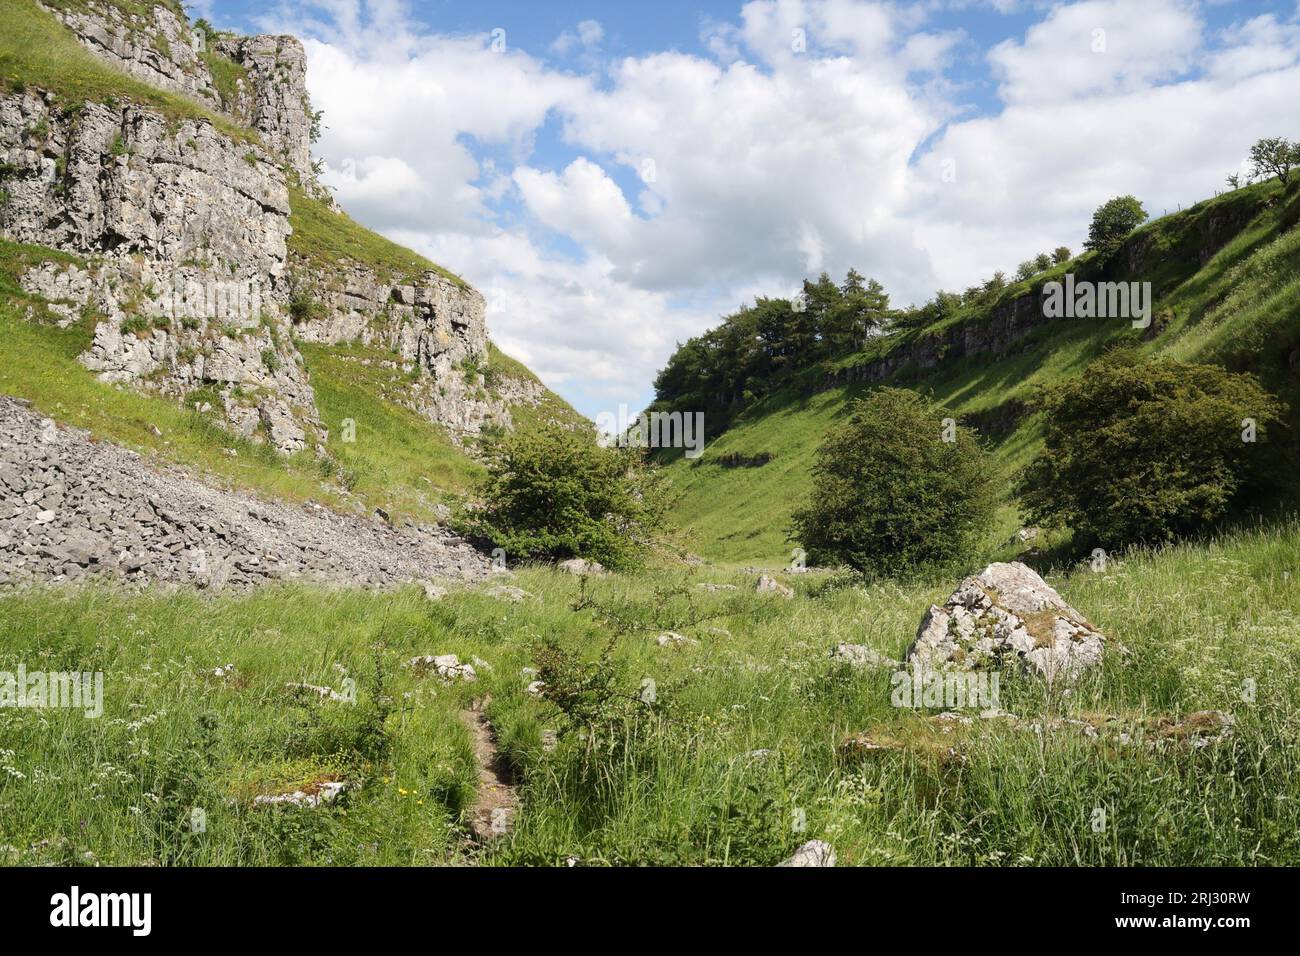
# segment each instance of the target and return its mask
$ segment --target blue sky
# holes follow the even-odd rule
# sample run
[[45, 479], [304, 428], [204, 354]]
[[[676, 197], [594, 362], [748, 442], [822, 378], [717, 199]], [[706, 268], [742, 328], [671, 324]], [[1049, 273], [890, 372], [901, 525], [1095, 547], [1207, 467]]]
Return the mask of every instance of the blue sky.
[[961, 288], [1060, 244], [1078, 248], [1091, 210], [1111, 195], [1132, 192], [1156, 215], [1214, 193], [1260, 135], [1299, 135], [1294, 100], [1300, 85], [1300, 10], [1294, 0], [1081, 0], [1072, 4], [1017, 0], [729, 0], [514, 2], [507, 0], [337, 0], [273, 4], [209, 0], [190, 7], [225, 29], [293, 32], [306, 42], [313, 104], [325, 111], [326, 132], [317, 148], [328, 184], [353, 216], [464, 275], [486, 294], [491, 335], [588, 416], [648, 402], [654, 374], [675, 345], [757, 294], [790, 294], [804, 275], [856, 269], [883, 282], [898, 304], [923, 301], [938, 288]]

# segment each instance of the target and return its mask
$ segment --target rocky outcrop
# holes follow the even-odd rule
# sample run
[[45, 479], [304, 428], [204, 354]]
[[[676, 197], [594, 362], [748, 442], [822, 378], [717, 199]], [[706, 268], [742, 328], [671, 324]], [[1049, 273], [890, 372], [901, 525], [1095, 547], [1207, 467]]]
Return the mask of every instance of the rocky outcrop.
[[67, 27], [85, 47], [118, 68], [143, 81], [161, 89], [192, 96], [219, 108], [220, 100], [208, 68], [199, 55], [204, 45], [204, 35], [191, 27], [178, 4], [158, 3], [138, 13], [107, 0], [86, 0], [78, 5], [41, 4]]
[[[109, 0], [86, 0], [75, 8], [49, 3], [45, 8], [71, 30], [83, 46], [120, 69], [157, 88], [186, 95], [256, 131], [275, 156], [292, 170], [304, 185], [317, 189], [310, 154], [313, 120], [306, 84], [306, 55], [296, 37], [263, 35], [246, 37], [215, 33], [190, 24], [179, 4], [157, 3], [141, 12]], [[223, 58], [226, 67], [215, 67], [213, 57]], [[224, 77], [213, 75], [218, 68]]]
[[[220, 109], [251, 131], [244, 136], [203, 118], [179, 118], [128, 102], [69, 104], [37, 89], [0, 95], [0, 235], [81, 255], [83, 263], [44, 263], [22, 277], [25, 291], [47, 299], [66, 324], [90, 315], [98, 321], [83, 363], [105, 381], [141, 386], [221, 414], [238, 435], [268, 442], [286, 454], [313, 447], [323, 455], [325, 435], [295, 338], [324, 343], [364, 342], [393, 352], [393, 362], [416, 375], [396, 399], [448, 428], [455, 440], [480, 434], [486, 427], [512, 428], [511, 405], [539, 403], [545, 392], [536, 381], [489, 381], [484, 299], [470, 287], [439, 272], [396, 278], [355, 262], [289, 259], [290, 180], [314, 191], [310, 153], [313, 117], [305, 87], [306, 59], [301, 43], [288, 36], [239, 37], [191, 29], [179, 7], [163, 3], [146, 13], [111, 0], [90, 0], [51, 9], [90, 50], [145, 81]], [[225, 63], [219, 80], [211, 71]]]
[[270, 156], [256, 144], [236, 142], [204, 120], [173, 122], [140, 106], [87, 103], [70, 116], [36, 92], [0, 97], [0, 146], [9, 198], [0, 215], [0, 226], [11, 239], [83, 254], [87, 264], [44, 263], [22, 277], [25, 291], [58, 302], [70, 317], [86, 308], [102, 317], [83, 363], [106, 381], [141, 384], [179, 398], [211, 385], [230, 425], [245, 437], [265, 437], [280, 451], [295, 452], [322, 435], [311, 390], [287, 326], [286, 239], [290, 231], [288, 193], [284, 177]]
[[319, 506], [291, 507], [209, 487], [174, 471], [157, 471], [132, 452], [56, 425], [16, 400], [0, 398], [0, 585], [106, 577], [142, 586], [161, 582], [217, 589], [244, 589], [266, 581], [301, 579], [382, 587], [441, 578], [475, 580], [488, 577], [490, 563], [465, 543], [439, 529], [419, 527], [396, 530], [376, 520], [338, 515]]
[[306, 87], [306, 55], [301, 42], [291, 35], [260, 35], [249, 37], [219, 37], [213, 45], [217, 54], [226, 57], [245, 71], [248, 83], [240, 83], [238, 101], [229, 110], [237, 120], [257, 131], [268, 148], [280, 156], [304, 184], [315, 184], [311, 158], [313, 115]]
[[365, 267], [355, 265], [325, 272], [309, 261], [292, 260], [294, 300], [302, 305], [294, 311], [294, 334], [299, 340], [329, 344], [354, 343], [383, 348], [394, 353], [394, 362], [409, 373], [419, 372], [405, 393], [394, 397], [430, 420], [445, 426], [455, 442], [478, 435], [487, 427], [513, 428], [512, 405], [538, 405], [545, 392], [539, 382], [503, 377], [489, 377], [485, 301], [479, 292], [436, 271], [427, 271], [411, 280], [393, 280]]
[[1073, 679], [1101, 662], [1107, 639], [1029, 567], [1018, 562], [989, 564], [979, 575], [966, 578], [942, 607], [931, 605], [906, 656], [908, 664], [919, 669], [951, 668], [969, 670], [1019, 663], [1046, 680]]

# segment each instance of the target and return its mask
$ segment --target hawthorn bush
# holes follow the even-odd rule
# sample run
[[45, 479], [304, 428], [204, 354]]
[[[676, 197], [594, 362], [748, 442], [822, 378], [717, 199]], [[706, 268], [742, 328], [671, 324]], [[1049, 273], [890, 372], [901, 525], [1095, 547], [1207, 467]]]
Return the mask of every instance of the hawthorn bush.
[[1142, 362], [1126, 351], [1094, 363], [1081, 376], [1046, 390], [1037, 403], [1043, 414], [1045, 449], [1020, 475], [1016, 487], [1032, 521], [1068, 525], [1084, 543], [1116, 548], [1130, 545], [1163, 543], [1210, 525], [1228, 513], [1244, 492], [1266, 476], [1269, 431], [1281, 422], [1286, 408], [1249, 374], [1230, 372], [1218, 366], [1185, 364], [1167, 360]]
[[663, 534], [666, 490], [655, 469], [645, 463], [640, 450], [601, 447], [592, 429], [571, 429], [551, 422], [533, 429], [509, 433], [492, 443], [487, 450], [487, 473], [477, 489], [480, 503], [461, 512], [457, 524], [462, 533], [489, 541], [504, 549], [510, 560], [586, 558], [618, 570], [639, 567], [654, 542]]
[[882, 388], [854, 404], [847, 420], [827, 433], [814, 463], [812, 491], [808, 505], [794, 514], [792, 536], [817, 564], [842, 564], [862, 573], [896, 575], [959, 564], [971, 559], [992, 522], [995, 505], [990, 458], [969, 429], [944, 424], [955, 419], [951, 412], [908, 389]]

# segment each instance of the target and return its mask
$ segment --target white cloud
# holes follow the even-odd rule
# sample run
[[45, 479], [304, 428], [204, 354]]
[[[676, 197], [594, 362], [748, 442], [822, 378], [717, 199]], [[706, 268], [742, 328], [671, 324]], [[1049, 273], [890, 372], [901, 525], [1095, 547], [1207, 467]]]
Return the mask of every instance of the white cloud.
[[989, 58], [1004, 78], [1000, 93], [1008, 103], [1045, 102], [1092, 94], [1118, 94], [1176, 77], [1190, 68], [1201, 41], [1201, 24], [1190, 0], [1090, 0], [1055, 8], [1044, 20], [1030, 28], [1023, 42], [1010, 39], [993, 48]]

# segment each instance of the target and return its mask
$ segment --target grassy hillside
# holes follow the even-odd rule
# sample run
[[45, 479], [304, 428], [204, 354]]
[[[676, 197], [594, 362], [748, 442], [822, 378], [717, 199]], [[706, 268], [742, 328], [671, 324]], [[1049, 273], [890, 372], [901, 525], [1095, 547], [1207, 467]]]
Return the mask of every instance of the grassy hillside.
[[[1148, 337], [1122, 320], [1061, 319], [1041, 325], [1002, 358], [985, 354], [945, 360], [929, 370], [905, 363], [885, 381], [926, 392], [982, 428], [1007, 481], [1042, 447], [1036, 417], [1017, 415], [1017, 407], [1038, 389], [1075, 375], [1110, 347], [1121, 344], [1184, 361], [1208, 361], [1258, 373], [1266, 386], [1291, 403], [1294, 420], [1300, 421], [1300, 370], [1294, 356], [1300, 344], [1300, 210], [1298, 184], [1285, 191], [1274, 181], [1229, 193], [1149, 224], [1133, 235], [1116, 262], [1135, 249], [1140, 268], [1110, 267], [1105, 279], [1153, 282], [1157, 336]], [[681, 497], [675, 513], [680, 523], [694, 531], [698, 552], [722, 562], [780, 563], [788, 559], [792, 545], [785, 537], [790, 515], [807, 494], [813, 456], [826, 430], [868, 386], [824, 387], [835, 373], [890, 356], [957, 330], [976, 329], [992, 320], [994, 311], [1070, 271], [1085, 276], [1098, 268], [1091, 254], [1007, 289], [991, 306], [964, 309], [939, 324], [875, 339], [868, 350], [807, 371], [747, 411], [694, 462], [678, 457], [667, 466]], [[990, 552], [1020, 525], [1010, 502], [989, 545]], [[751, 459], [766, 454], [773, 457], [762, 467], [725, 467], [729, 456]], [[1217, 242], [1216, 251], [1202, 262], [1200, 256], [1210, 242]], [[1222, 226], [1244, 219], [1240, 228]]]
[[[789, 579], [800, 594], [790, 602], [753, 594], [752, 577], [697, 570], [581, 582], [549, 570], [523, 569], [515, 582], [539, 598], [507, 606], [473, 589], [456, 590], [436, 605], [415, 589], [388, 594], [278, 587], [243, 598], [56, 591], [0, 595], [0, 671], [31, 663], [104, 672], [106, 714], [96, 721], [70, 711], [0, 709], [0, 863], [99, 862], [105, 864], [435, 864], [466, 859], [463, 813], [475, 781], [469, 736], [456, 714], [484, 695], [502, 747], [521, 784], [522, 808], [515, 834], [478, 858], [498, 864], [773, 864], [809, 838], [831, 841], [842, 864], [1169, 865], [1294, 864], [1300, 861], [1300, 767], [1293, 742], [1300, 729], [1300, 588], [1300, 524], [1290, 523], [1113, 562], [1107, 571], [1050, 578], [1066, 599], [1127, 648], [1067, 697], [1046, 695], [1038, 682], [1004, 675], [1001, 708], [1049, 723], [1041, 734], [994, 719], [953, 726], [928, 711], [890, 707], [889, 672], [856, 672], [827, 657], [837, 641], [863, 642], [892, 657], [902, 653], [927, 605], [948, 593], [952, 582], [833, 588], [817, 574]], [[481, 659], [477, 683], [445, 685], [401, 667], [411, 656], [442, 653]], [[328, 780], [351, 784], [336, 806], [311, 810], [253, 807], [253, 800]], [[1200, 748], [1181, 738], [1180, 720], [1205, 708], [1227, 711], [1236, 719], [1231, 738]], [[567, 703], [576, 719], [525, 689], [548, 658], [547, 680], [583, 688]], [[338, 688], [355, 679], [356, 702], [324, 702], [284, 687], [299, 682]], [[863, 732], [889, 746], [860, 756], [838, 752], [842, 740]], [[700, 642], [677, 650], [658, 646], [654, 637], [671, 628]], [[206, 833], [189, 831], [192, 807], [206, 810]], [[647, 679], [654, 681], [653, 706], [628, 703], [646, 695]], [[738, 585], [739, 591], [706, 592], [704, 582]], [[1091, 737], [1057, 716], [1099, 727]], [[1107, 816], [1103, 832], [1091, 826], [1098, 808]]]
[[310, 196], [300, 188], [294, 187], [290, 190], [292, 232], [288, 241], [290, 251], [326, 269], [333, 268], [342, 260], [347, 259], [371, 268], [380, 276], [395, 283], [412, 282], [427, 270], [436, 272], [462, 288], [469, 287], [460, 277], [425, 258], [358, 224], [345, 213], [332, 209], [325, 203]]

